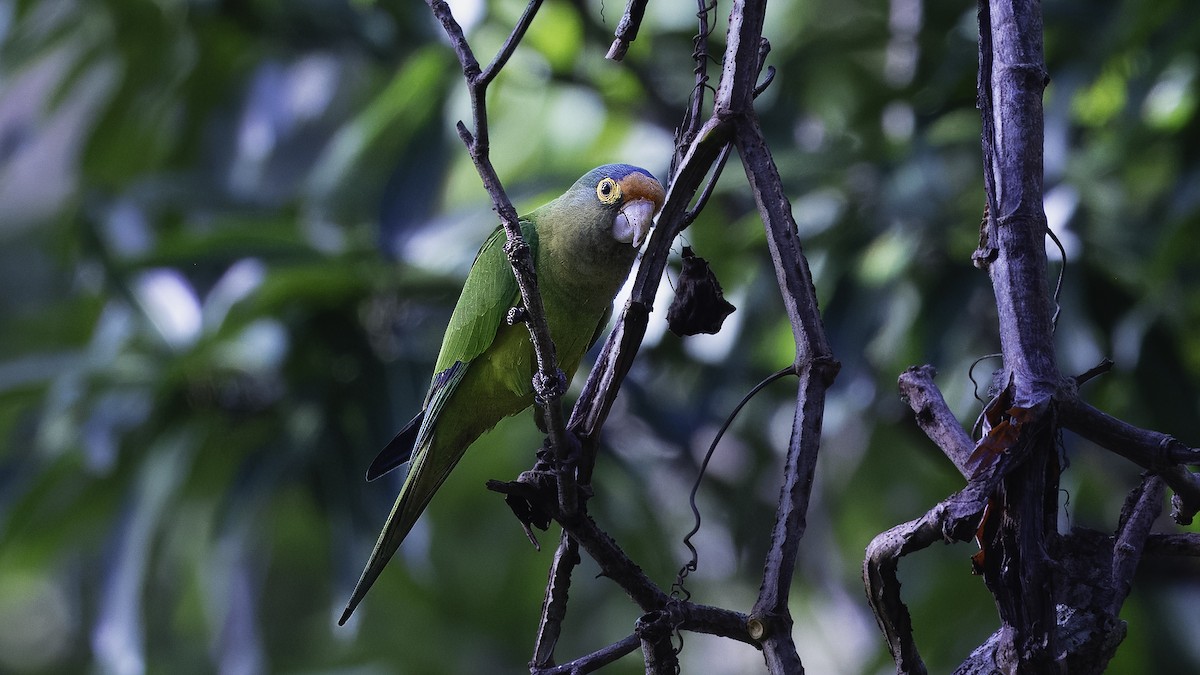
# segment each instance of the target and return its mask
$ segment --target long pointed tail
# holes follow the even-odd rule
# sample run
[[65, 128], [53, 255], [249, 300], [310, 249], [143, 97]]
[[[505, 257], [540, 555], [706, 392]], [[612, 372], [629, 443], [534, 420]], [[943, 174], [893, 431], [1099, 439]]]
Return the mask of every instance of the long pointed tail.
[[[443, 449], [438, 453], [432, 453], [427, 445], [416, 453], [405, 481], [357, 584], [338, 623], [344, 625], [364, 597], [413, 526], [464, 453], [465, 448], [456, 451]], [[451, 456], [439, 458], [431, 455], [447, 453]]]

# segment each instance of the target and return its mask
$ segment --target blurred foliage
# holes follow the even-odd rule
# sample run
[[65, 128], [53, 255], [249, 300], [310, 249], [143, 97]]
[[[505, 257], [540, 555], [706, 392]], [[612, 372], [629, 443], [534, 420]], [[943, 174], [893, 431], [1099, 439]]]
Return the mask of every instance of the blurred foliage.
[[[452, 127], [469, 113], [457, 65], [423, 4], [396, 0], [0, 0], [0, 611], [0, 672], [517, 672], [529, 659], [549, 554], [533, 552], [486, 479], [511, 477], [529, 465], [539, 438], [527, 414], [503, 423], [470, 453], [347, 628], [333, 626], [398, 486], [360, 482], [369, 458], [419, 406], [456, 291], [494, 215]], [[773, 0], [767, 28], [778, 76], [758, 104], [797, 217], [842, 371], [827, 403], [826, 436], [794, 597], [801, 656], [812, 673], [868, 673], [892, 669], [858, 581], [862, 550], [875, 534], [920, 514], [962, 482], [915, 427], [893, 384], [906, 365], [934, 363], [953, 409], [969, 424], [979, 409], [968, 374], [973, 360], [997, 349], [990, 284], [970, 263], [983, 201], [975, 94], [975, 8], [936, 0]], [[1092, 402], [1125, 419], [1200, 443], [1200, 123], [1200, 10], [1191, 2], [1046, 2], [1046, 212], [1068, 255], [1058, 333], [1063, 371], [1077, 373], [1112, 355], [1117, 368], [1085, 391]], [[667, 281], [648, 339], [607, 428], [592, 511], [656, 580], [668, 586], [685, 554], [678, 540], [691, 524], [685, 498], [700, 457], [724, 416], [755, 381], [792, 360], [792, 343], [748, 187], [732, 163], [707, 210], [685, 236], [739, 306], [720, 335], [679, 339], [664, 333]], [[691, 85], [692, 4], [654, 2], [625, 64], [602, 60], [622, 3], [549, 1], [490, 95], [494, 161], [519, 209], [533, 208], [594, 165], [617, 160], [642, 165], [663, 176]], [[746, 610], [755, 595], [791, 419], [792, 388], [779, 382], [748, 406], [717, 453], [702, 492], [701, 566], [688, 583], [699, 601]], [[966, 545], [924, 551], [903, 563], [904, 588], [931, 671], [948, 672], [997, 625], [990, 597], [969, 571]], [[1148, 560], [1126, 608], [1131, 632], [1111, 672], [1186, 672], [1199, 666], [1196, 567]], [[1066, 436], [1062, 525], [1110, 529], [1137, 468]], [[577, 575], [560, 657], [574, 657], [628, 634], [637, 611], [587, 564]], [[499, 46], [524, 3], [458, 1], [454, 7], [481, 59]], [[751, 647], [687, 635], [684, 672], [748, 672], [762, 662]], [[719, 53], [727, 6], [715, 11], [714, 53]], [[612, 670], [641, 672], [635, 657]]]

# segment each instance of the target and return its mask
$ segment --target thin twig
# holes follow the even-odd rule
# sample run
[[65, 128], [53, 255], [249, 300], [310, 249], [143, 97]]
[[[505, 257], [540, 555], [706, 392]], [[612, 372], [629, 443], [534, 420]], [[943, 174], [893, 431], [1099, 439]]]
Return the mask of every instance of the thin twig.
[[1081, 374], [1073, 378], [1075, 387], [1077, 388], [1088, 382], [1096, 377], [1110, 372], [1115, 363], [1110, 358], [1103, 358], [1100, 363]]
[[1106, 414], [1075, 397], [1063, 397], [1058, 404], [1059, 416], [1064, 427], [1097, 444], [1161, 476], [1176, 494], [1178, 504], [1171, 517], [1179, 524], [1188, 525], [1200, 510], [1200, 476], [1190, 471], [1183, 465], [1197, 462], [1200, 452], [1183, 444], [1171, 436], [1159, 432], [1142, 429]]
[[562, 623], [566, 616], [569, 587], [573, 570], [581, 562], [576, 541], [564, 530], [560, 536], [560, 541], [550, 568], [542, 611], [537, 630], [532, 665], [537, 667], [544, 666], [552, 662], [556, 645], [561, 632]]
[[733, 147], [733, 143], [726, 143], [722, 149], [716, 161], [713, 171], [692, 208], [688, 210], [683, 219], [683, 228], [688, 227], [695, 221], [708, 202], [721, 175]]
[[693, 50], [692, 57], [696, 64], [693, 70], [695, 80], [683, 122], [676, 130], [675, 139], [675, 149], [669, 170], [670, 180], [674, 179], [684, 154], [694, 141], [702, 123], [703, 115], [705, 92], [713, 89], [709, 83], [708, 67], [711, 57], [708, 50], [708, 39], [712, 31], [708, 18], [709, 12], [716, 7], [716, 0], [697, 0], [698, 8], [696, 15], [698, 22], [697, 34], [693, 38]]
[[642, 21], [648, 0], [629, 0], [625, 11], [615, 32], [615, 38], [606, 56], [609, 60], [622, 61], [631, 43], [635, 40]]
[[1122, 606], [1132, 587], [1133, 578], [1141, 559], [1146, 540], [1154, 523], [1162, 509], [1162, 499], [1165, 487], [1162, 478], [1155, 476], [1146, 476], [1141, 484], [1128, 496], [1116, 534], [1113, 551], [1111, 582], [1112, 594], [1110, 612], [1114, 620], [1118, 619]]
[[640, 646], [640, 639], [637, 634], [632, 634], [619, 641], [590, 654], [566, 663], [555, 666], [533, 666], [530, 671], [531, 675], [580, 675], [598, 670], [635, 651]]
[[511, 56], [536, 14], [542, 0], [532, 0], [496, 56], [485, 71], [480, 70], [478, 61], [445, 0], [427, 0], [433, 12], [442, 25], [461, 64], [468, 84], [475, 127], [473, 135], [461, 121], [457, 125], [460, 136], [466, 145], [483, 183], [491, 198], [507, 237], [506, 251], [521, 293], [522, 302], [527, 312], [526, 324], [530, 333], [537, 366], [533, 384], [543, 411], [559, 475], [559, 497], [565, 512], [574, 512], [579, 501], [570, 464], [573, 447], [566, 433], [560, 400], [564, 392], [563, 378], [558, 366], [541, 296], [537, 284], [531, 252], [522, 235], [517, 215], [490, 160], [486, 100], [487, 86]]
[[899, 378], [898, 385], [902, 396], [916, 415], [916, 419], [921, 429], [946, 455], [964, 477], [969, 477], [971, 473], [967, 463], [974, 450], [974, 443], [953, 414], [933, 380], [937, 371], [930, 365], [918, 367], [914, 366], [907, 369]]
[[487, 67], [483, 69], [476, 80], [476, 85], [486, 89], [512, 56], [532, 22], [542, 3], [542, 0], [531, 0], [518, 20], [510, 34]]

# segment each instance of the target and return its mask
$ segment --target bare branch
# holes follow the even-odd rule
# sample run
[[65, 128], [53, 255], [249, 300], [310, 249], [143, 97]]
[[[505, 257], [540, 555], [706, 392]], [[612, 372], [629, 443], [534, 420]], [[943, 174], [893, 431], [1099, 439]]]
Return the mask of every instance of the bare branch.
[[1161, 476], [1176, 494], [1179, 504], [1171, 516], [1178, 524], [1189, 525], [1200, 508], [1200, 476], [1181, 466], [1181, 462], [1196, 463], [1197, 450], [1186, 446], [1171, 436], [1158, 432], [1142, 429], [1115, 418], [1093, 407], [1074, 396], [1062, 396], [1058, 405], [1060, 419], [1064, 426], [1085, 438]]
[[628, 4], [615, 32], [615, 38], [605, 58], [620, 62], [625, 55], [631, 43], [635, 40], [649, 0], [628, 0]]
[[1104, 357], [1100, 363], [1081, 374], [1073, 378], [1075, 386], [1079, 387], [1094, 378], [1109, 372], [1115, 363], [1110, 359]]
[[671, 642], [673, 630], [672, 620], [668, 612], [656, 611], [647, 613], [637, 620], [635, 631], [640, 639], [645, 665], [645, 675], [674, 675], [679, 669], [678, 657]]
[[875, 537], [867, 547], [863, 568], [863, 578], [869, 603], [888, 644], [888, 648], [896, 662], [898, 673], [923, 674], [927, 671], [914, 640], [911, 617], [901, 597], [898, 573], [899, 559], [907, 554], [924, 548], [941, 539], [942, 526], [939, 520], [941, 504], [921, 518], [899, 525]]
[[617, 642], [593, 653], [567, 663], [556, 666], [545, 667], [537, 666], [531, 667], [530, 675], [580, 675], [598, 670], [633, 652], [639, 647], [640, 641], [638, 635], [632, 634]]
[[948, 407], [940, 391], [933, 380], [937, 373], [931, 365], [909, 367], [899, 376], [898, 385], [902, 396], [916, 415], [917, 423], [924, 432], [946, 455], [964, 477], [969, 477], [968, 461], [974, 450], [975, 444]]
[[615, 328], [606, 341], [596, 365], [591, 372], [570, 418], [569, 427], [585, 439], [584, 451], [580, 464], [580, 482], [586, 485], [594, 457], [589, 454], [589, 448], [593, 453], [596, 435], [606, 419], [622, 382], [632, 363], [644, 334], [659, 282], [666, 265], [673, 240], [686, 225], [688, 206], [730, 137], [732, 130], [729, 123], [713, 117], [704, 124], [686, 153], [674, 180], [668, 186], [666, 199], [637, 270], [629, 301], [620, 316]]
[[1144, 555], [1169, 556], [1179, 556], [1200, 557], [1200, 534], [1194, 533], [1184, 533], [1180, 534], [1152, 534], [1148, 537], [1143, 551]]
[[566, 616], [568, 595], [572, 571], [581, 562], [577, 542], [564, 530], [560, 536], [560, 543], [556, 551], [550, 568], [542, 611], [537, 631], [532, 666], [539, 667], [547, 665], [553, 661], [554, 650], [561, 632], [561, 625]]
[[712, 173], [692, 208], [688, 210], [684, 217], [683, 226], [685, 228], [695, 221], [709, 200], [724, 168], [733, 146], [727, 143], [721, 150]]
[[[911, 368], [900, 377], [900, 390], [917, 416], [918, 424], [966, 476], [972, 451], [991, 450], [997, 465], [984, 465], [991, 478], [973, 476], [964, 491], [941, 503], [924, 516], [879, 535], [869, 546], [863, 568], [868, 597], [900, 672], [924, 672], [897, 577], [898, 559], [939, 539], [961, 539], [964, 525], [981, 516], [978, 532], [982, 551], [975, 558], [999, 611], [1001, 627], [958, 668], [957, 673], [1030, 672], [1102, 672], [1126, 633], [1119, 614], [1141, 557], [1155, 553], [1193, 555], [1200, 553], [1200, 537], [1149, 534], [1160, 509], [1164, 484], [1175, 490], [1175, 520], [1188, 523], [1200, 507], [1200, 478], [1183, 467], [1200, 459], [1200, 453], [1167, 435], [1136, 428], [1106, 415], [1079, 400], [1077, 387], [1111, 368], [1109, 360], [1075, 378], [1063, 378], [1058, 370], [1053, 344], [1054, 310], [1046, 284], [1045, 217], [1042, 205], [1042, 93], [1047, 80], [1042, 53], [1042, 12], [1038, 0], [979, 0], [979, 103], [982, 121], [986, 209], [974, 262], [990, 274], [997, 305], [1005, 387], [985, 412], [991, 430], [977, 446], [949, 410], [934, 383], [932, 367]], [[1081, 529], [1060, 537], [1056, 532], [1058, 462], [1055, 440], [1060, 424], [1154, 472], [1129, 496], [1115, 536]]]
[[542, 3], [542, 0], [531, 0], [509, 35], [493, 59], [472, 83], [473, 88], [478, 86], [481, 90], [478, 97], [482, 98], [482, 89], [486, 88], [499, 73], [509, 60], [527, 31]]
[[1007, 458], [970, 480], [966, 487], [935, 506], [922, 517], [895, 527], [875, 537], [868, 546], [863, 569], [863, 576], [869, 602], [897, 665], [898, 673], [926, 673], [913, 638], [911, 618], [900, 596], [900, 584], [897, 573], [900, 558], [937, 542], [967, 541], [976, 533], [980, 520], [997, 488], [1009, 468], [1003, 465], [1010, 461], [1016, 464], [1021, 458]]
[[1012, 397], [1007, 414], [1019, 414], [1021, 430], [1016, 440], [1030, 453], [1026, 462], [1010, 463], [1014, 474], [1007, 477], [998, 495], [999, 517], [985, 521], [983, 576], [1006, 628], [1001, 634], [1012, 639], [1010, 653], [1016, 670], [1042, 672], [1056, 668], [1054, 581], [1050, 568], [1046, 540], [1053, 533], [1058, 474], [1050, 403], [1060, 385], [1053, 338], [1053, 310], [1046, 279], [1045, 233], [1046, 223], [1043, 207], [1043, 118], [1041, 97], [1046, 80], [1042, 43], [1041, 7], [1037, 0], [980, 0], [978, 101], [983, 123], [982, 145], [988, 206], [976, 263], [988, 271], [996, 300], [1005, 382], [1009, 383], [1003, 395]]
[[565, 511], [572, 512], [578, 507], [573, 472], [568, 470], [573, 447], [566, 434], [563, 414], [560, 401], [565, 389], [561, 384], [563, 377], [558, 367], [553, 342], [551, 338], [529, 248], [524, 241], [516, 213], [490, 160], [489, 152], [486, 95], [487, 86], [507, 61], [532, 21], [542, 0], [532, 0], [503, 46], [486, 71], [482, 71], [461, 29], [445, 0], [427, 0], [449, 38], [467, 79], [475, 125], [474, 137], [460, 121], [457, 126], [484, 185], [490, 195], [507, 237], [506, 251], [521, 293], [522, 302], [528, 313], [526, 324], [530, 332], [537, 368], [533, 381], [535, 391], [545, 415], [546, 427], [561, 475], [559, 480], [560, 498]]
[[976, 256], [990, 274], [997, 302], [1001, 346], [1005, 371], [1013, 376], [1016, 406], [1032, 408], [1053, 396], [1060, 382], [1054, 350], [1052, 312], [1047, 283], [1044, 245], [1046, 224], [1043, 206], [1043, 122], [1041, 96], [1047, 78], [1043, 62], [1041, 9], [1037, 0], [980, 0], [980, 42], [979, 105], [984, 128], [983, 147], [988, 204], [985, 247]]
[[826, 391], [833, 381], [840, 366], [833, 357], [826, 341], [809, 269], [796, 236], [796, 226], [776, 168], [751, 112], [750, 123], [738, 125], [737, 143], [768, 234], [768, 242], [785, 306], [791, 319], [796, 346], [795, 366], [799, 381], [793, 428], [785, 464], [784, 479], [763, 580], [752, 616], [767, 626], [764, 650], [771, 672], [795, 672], [800, 665], [791, 638], [791, 618], [786, 606], [800, 540], [803, 535], [820, 440]]
[[1139, 486], [1128, 496], [1117, 531], [1113, 550], [1112, 571], [1112, 596], [1110, 612], [1114, 618], [1118, 617], [1122, 606], [1131, 589], [1134, 574], [1140, 561], [1143, 549], [1151, 528], [1161, 511], [1164, 484], [1161, 478], [1148, 475]]

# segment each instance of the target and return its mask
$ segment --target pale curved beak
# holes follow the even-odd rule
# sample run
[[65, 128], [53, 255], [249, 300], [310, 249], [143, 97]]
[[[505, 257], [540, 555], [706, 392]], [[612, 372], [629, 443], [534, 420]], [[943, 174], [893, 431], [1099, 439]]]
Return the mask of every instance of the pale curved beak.
[[657, 205], [654, 201], [647, 199], [638, 199], [625, 204], [616, 216], [613, 226], [613, 237], [618, 241], [625, 243], [631, 243], [634, 248], [640, 248], [647, 237], [652, 226], [654, 214], [657, 210]]

